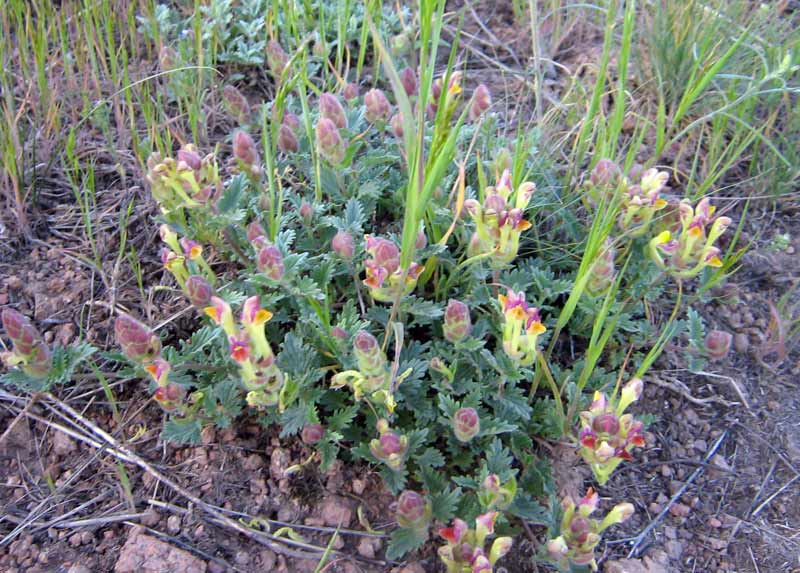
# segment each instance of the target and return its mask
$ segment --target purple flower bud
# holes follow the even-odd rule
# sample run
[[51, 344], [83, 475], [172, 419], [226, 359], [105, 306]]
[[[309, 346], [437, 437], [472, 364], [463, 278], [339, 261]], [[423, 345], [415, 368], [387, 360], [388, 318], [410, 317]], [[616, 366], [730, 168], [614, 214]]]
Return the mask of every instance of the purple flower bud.
[[320, 424], [316, 423], [306, 424], [301, 431], [301, 436], [302, 440], [305, 444], [312, 445], [318, 443], [324, 437], [325, 431], [324, 427]]
[[379, 440], [380, 447], [383, 454], [388, 455], [401, 453], [404, 449], [401, 437], [393, 431], [387, 431], [380, 436]]
[[354, 339], [354, 353], [356, 357], [360, 372], [366, 376], [378, 374], [382, 374], [386, 362], [386, 358], [376, 338], [371, 334], [364, 330], [359, 330]]
[[409, 67], [404, 68], [400, 75], [402, 84], [408, 96], [414, 96], [417, 92], [417, 76], [414, 70]]
[[491, 95], [488, 87], [484, 84], [479, 84], [474, 93], [472, 102], [469, 111], [469, 117], [471, 121], [476, 122], [491, 106]]
[[391, 106], [383, 91], [379, 89], [371, 89], [365, 94], [364, 99], [366, 110], [366, 118], [371, 123], [376, 123], [380, 121], [384, 122], [388, 120], [391, 114]]
[[348, 231], [341, 230], [336, 233], [331, 242], [332, 249], [342, 258], [348, 260], [352, 258], [354, 254], [354, 240], [352, 236]]
[[332, 336], [340, 340], [344, 340], [347, 339], [347, 332], [342, 328], [337, 326], [332, 328], [331, 333]]
[[288, 126], [292, 131], [296, 133], [299, 129], [301, 124], [300, 119], [296, 114], [286, 111], [283, 116], [282, 125]]
[[318, 148], [321, 155], [329, 162], [334, 165], [341, 163], [344, 158], [345, 152], [345, 146], [334, 121], [326, 117], [321, 117], [316, 126], [316, 139]]
[[402, 138], [404, 133], [403, 126], [403, 117], [401, 113], [397, 113], [390, 119], [390, 124], [394, 133], [397, 138]]
[[125, 355], [130, 359], [139, 363], [149, 363], [159, 356], [161, 348], [160, 340], [147, 326], [126, 314], [120, 314], [116, 319], [114, 327], [116, 341]]
[[396, 519], [401, 527], [419, 529], [426, 527], [430, 517], [430, 507], [422, 496], [415, 492], [410, 490], [403, 491], [397, 501]]
[[335, 95], [326, 92], [321, 95], [319, 99], [320, 117], [329, 119], [334, 123], [337, 128], [342, 129], [347, 127], [347, 120], [345, 112], [341, 104]]
[[180, 163], [185, 163], [188, 168], [195, 171], [199, 170], [202, 165], [202, 158], [193, 144], [188, 144], [181, 147], [176, 154], [177, 161]]
[[7, 335], [12, 341], [14, 345], [15, 352], [21, 355], [26, 356], [31, 355], [40, 343], [41, 339], [39, 334], [29, 319], [14, 309], [7, 308], [2, 311], [2, 320], [4, 329]]
[[293, 153], [299, 151], [299, 142], [295, 133], [286, 123], [285, 123], [280, 126], [278, 136], [277, 144], [280, 151], [284, 153]]
[[285, 269], [283, 257], [281, 252], [277, 246], [273, 244], [265, 244], [259, 251], [257, 261], [257, 267], [259, 271], [273, 280], [278, 281], [283, 277]]
[[190, 302], [194, 307], [202, 309], [210, 305], [212, 296], [214, 296], [214, 289], [206, 279], [200, 275], [192, 275], [185, 281], [185, 293]]
[[261, 224], [257, 221], [254, 221], [247, 225], [246, 231], [246, 235], [249, 242], [253, 243], [256, 239], [265, 237], [266, 233]]
[[238, 130], [234, 135], [233, 140], [233, 153], [237, 160], [241, 161], [245, 165], [249, 167], [255, 165], [259, 162], [259, 155], [254, 141], [248, 133], [242, 130]]
[[273, 75], [276, 80], [280, 79], [281, 75], [289, 60], [288, 56], [281, 45], [276, 40], [269, 40], [266, 50], [268, 65]]
[[456, 343], [460, 342], [469, 335], [472, 325], [468, 306], [462, 302], [451, 298], [445, 311], [443, 330], [445, 338], [452, 343]]
[[315, 212], [314, 207], [307, 201], [303, 200], [300, 205], [298, 212], [299, 215], [305, 225], [310, 225], [313, 219]]
[[427, 237], [424, 230], [420, 230], [417, 234], [415, 241], [415, 248], [419, 250], [425, 248], [427, 244]]
[[461, 408], [454, 414], [452, 422], [455, 435], [458, 440], [464, 443], [471, 441], [480, 431], [480, 419], [477, 412], [474, 408]]
[[353, 83], [347, 83], [343, 91], [343, 95], [346, 101], [350, 101], [355, 99], [359, 97], [359, 88], [357, 84]]
[[229, 84], [223, 88], [223, 100], [226, 108], [231, 115], [238, 120], [243, 122], [250, 114], [250, 107], [246, 98], [237, 88]]
[[720, 360], [726, 357], [730, 350], [733, 337], [730, 333], [718, 330], [712, 330], [706, 335], [704, 343], [706, 353], [714, 360]]
[[614, 162], [608, 159], [600, 159], [590, 174], [590, 179], [593, 185], [598, 186], [616, 186], [618, 183], [621, 176], [621, 171], [618, 165]]

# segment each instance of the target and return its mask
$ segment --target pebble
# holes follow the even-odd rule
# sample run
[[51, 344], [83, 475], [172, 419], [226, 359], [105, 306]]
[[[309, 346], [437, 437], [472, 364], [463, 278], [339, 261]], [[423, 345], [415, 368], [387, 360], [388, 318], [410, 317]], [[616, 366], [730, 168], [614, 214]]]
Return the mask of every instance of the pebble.
[[749, 339], [746, 334], [739, 332], [734, 335], [734, 347], [737, 352], [742, 354], [746, 353], [749, 347]]
[[171, 515], [167, 520], [167, 528], [170, 533], [175, 534], [179, 533], [181, 529], [181, 518], [176, 515]]

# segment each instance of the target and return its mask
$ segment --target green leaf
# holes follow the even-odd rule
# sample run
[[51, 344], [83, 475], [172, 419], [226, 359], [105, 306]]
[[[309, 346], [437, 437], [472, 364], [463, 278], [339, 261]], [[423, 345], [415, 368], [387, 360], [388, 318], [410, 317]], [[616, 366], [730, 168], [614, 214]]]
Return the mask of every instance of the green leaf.
[[547, 525], [550, 523], [549, 519], [550, 515], [548, 511], [531, 497], [526, 494], [518, 492], [513, 501], [510, 507], [506, 510], [509, 514], [514, 515], [529, 522], [533, 522], [538, 525]]
[[386, 558], [392, 560], [399, 559], [409, 552], [421, 547], [427, 540], [428, 536], [426, 531], [410, 528], [400, 528], [392, 532], [386, 553]]
[[428, 467], [437, 468], [443, 466], [446, 460], [439, 450], [430, 447], [425, 449], [423, 453], [416, 457], [417, 464], [421, 467]]
[[281, 427], [280, 437], [282, 438], [297, 434], [309, 420], [309, 404], [300, 404], [287, 409], [281, 414]]
[[202, 425], [199, 419], [191, 418], [187, 419], [175, 418], [171, 418], [165, 424], [160, 437], [166, 441], [183, 444], [196, 444], [200, 442], [201, 436]]
[[219, 211], [222, 214], [228, 213], [238, 207], [244, 192], [246, 177], [245, 173], [241, 173], [231, 180], [222, 196], [216, 204]]
[[436, 519], [445, 523], [455, 516], [457, 507], [462, 494], [462, 489], [458, 487], [454, 489], [447, 488], [445, 491], [430, 495], [432, 514]]

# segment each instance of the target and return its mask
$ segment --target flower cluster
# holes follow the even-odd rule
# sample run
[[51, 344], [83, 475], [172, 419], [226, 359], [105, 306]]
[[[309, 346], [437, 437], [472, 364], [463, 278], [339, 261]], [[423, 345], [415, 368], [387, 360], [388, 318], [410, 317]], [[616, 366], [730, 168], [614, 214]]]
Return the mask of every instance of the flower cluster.
[[275, 356], [265, 335], [265, 323], [273, 316], [268, 310], [261, 308], [258, 296], [249, 297], [243, 304], [239, 327], [235, 322], [231, 308], [226, 301], [216, 296], [211, 298], [211, 306], [204, 308], [205, 312], [217, 325], [221, 326], [228, 338], [230, 358], [238, 363], [242, 381], [248, 392], [246, 399], [250, 406], [261, 408], [278, 404], [280, 394], [285, 382], [285, 377], [275, 363]]
[[330, 93], [323, 93], [319, 99], [319, 118], [316, 125], [316, 137], [317, 147], [322, 157], [334, 166], [340, 164], [344, 160], [346, 147], [339, 130], [347, 128], [347, 118], [344, 109], [336, 96]]
[[560, 526], [560, 535], [554, 539], [549, 540], [547, 544], [547, 551], [550, 557], [564, 570], [569, 570], [570, 564], [581, 566], [589, 565], [593, 570], [597, 570], [597, 566], [594, 556], [594, 550], [599, 542], [601, 533], [610, 526], [624, 522], [634, 513], [634, 507], [629, 503], [623, 503], [616, 506], [601, 520], [589, 517], [598, 508], [599, 496], [590, 488], [585, 496], [576, 505], [573, 499], [568, 496], [562, 502], [563, 515]]
[[680, 232], [675, 236], [668, 230], [662, 232], [650, 241], [649, 248], [651, 258], [660, 268], [664, 269], [677, 278], [686, 279], [696, 277], [706, 266], [721, 267], [720, 250], [714, 244], [731, 223], [731, 219], [724, 216], [714, 217], [715, 206], [711, 206], [708, 198], [704, 198], [693, 208], [686, 199], [679, 204]]
[[463, 204], [477, 226], [471, 239], [468, 252], [470, 256], [486, 255], [494, 268], [500, 268], [511, 262], [518, 254], [521, 233], [531, 227], [531, 223], [522, 217], [536, 186], [530, 182], [523, 183], [513, 192], [510, 171], [505, 170], [498, 180], [496, 185], [487, 187], [485, 191], [483, 205], [473, 198], [468, 200]]
[[619, 192], [621, 203], [618, 226], [631, 237], [639, 237], [647, 233], [656, 214], [667, 206], [667, 201], [660, 196], [665, 187], [669, 177], [667, 172], [659, 171], [654, 168], [648, 169], [643, 172], [639, 169], [633, 169], [628, 177], [623, 176], [621, 169], [615, 162], [602, 158], [594, 167], [586, 184], [589, 194], [597, 204]]
[[499, 515], [496, 511], [490, 511], [478, 516], [475, 521], [475, 529], [470, 529], [467, 523], [460, 519], [454, 519], [450, 527], [440, 529], [438, 533], [445, 540], [447, 544], [439, 548], [438, 555], [445, 565], [448, 573], [491, 573], [497, 561], [509, 552], [513, 542], [511, 537], [499, 537], [494, 540], [488, 553], [484, 549], [487, 538], [494, 535], [495, 522]]
[[233, 153], [232, 162], [233, 172], [239, 172], [244, 173], [256, 181], [263, 173], [263, 169], [260, 164], [260, 157], [254, 139], [245, 130], [238, 130], [233, 134], [232, 149]]
[[9, 367], [19, 366], [26, 374], [36, 377], [44, 377], [50, 372], [52, 365], [52, 357], [50, 349], [44, 342], [39, 333], [27, 317], [15, 310], [7, 308], [2, 311], [2, 321], [5, 332], [13, 344], [12, 351], [2, 352], [2, 362]]
[[449, 300], [444, 314], [443, 331], [445, 339], [452, 343], [457, 344], [461, 342], [470, 334], [472, 327], [469, 308], [465, 303], [454, 299]]
[[390, 429], [389, 424], [384, 418], [377, 422], [377, 427], [379, 434], [378, 438], [371, 440], [370, 445], [370, 451], [374, 457], [382, 462], [393, 471], [400, 471], [405, 463], [406, 456], [408, 452], [408, 438]]
[[538, 308], [529, 306], [525, 300], [525, 295], [522, 291], [518, 293], [509, 289], [506, 295], [498, 295], [504, 319], [502, 340], [504, 350], [509, 357], [524, 366], [530, 365], [535, 361], [537, 351], [536, 347], [538, 336], [545, 332], [546, 328], [542, 324]]
[[393, 412], [396, 404], [391, 390], [391, 370], [386, 356], [375, 337], [365, 330], [359, 330], [353, 341], [353, 348], [359, 370], [349, 370], [338, 373], [332, 378], [331, 388], [349, 387], [353, 391], [355, 400], [361, 400], [364, 396], [368, 396], [371, 402], [385, 406], [389, 412]]
[[480, 433], [480, 418], [476, 410], [470, 407], [459, 408], [454, 414], [452, 421], [452, 426], [455, 436], [460, 442], [465, 443], [469, 442]]
[[196, 208], [207, 203], [219, 194], [221, 187], [219, 168], [214, 154], [209, 154], [202, 158], [194, 144], [186, 144], [179, 149], [175, 158], [162, 158], [158, 152], [154, 152], [147, 160], [148, 171], [145, 178], [151, 189], [152, 194], [165, 214], [184, 208]]
[[590, 466], [600, 485], [605, 484], [611, 474], [622, 461], [631, 459], [631, 452], [634, 447], [644, 446], [643, 424], [633, 418], [632, 414], [623, 414], [627, 407], [641, 396], [643, 384], [640, 379], [634, 378], [623, 387], [617, 400], [609, 400], [602, 392], [596, 391], [589, 410], [580, 413], [582, 425], [579, 436], [580, 452], [583, 458]]
[[615, 277], [615, 251], [612, 238], [608, 237], [597, 258], [593, 264], [589, 272], [589, 277], [586, 286], [587, 293], [591, 296], [599, 296], [605, 293], [614, 281]]
[[517, 484], [516, 480], [512, 475], [505, 483], [501, 483], [500, 477], [495, 474], [489, 474], [483, 481], [478, 492], [478, 498], [482, 507], [487, 510], [505, 510], [510, 506], [516, 496], [517, 488]]
[[185, 394], [183, 387], [169, 381], [170, 365], [161, 355], [161, 342], [149, 327], [127, 314], [120, 314], [117, 318], [114, 325], [115, 338], [123, 353], [127, 358], [147, 371], [156, 385], [153, 397], [156, 401], [165, 411], [170, 412], [176, 410], [182, 405]]
[[214, 293], [213, 285], [216, 281], [216, 276], [203, 255], [203, 248], [201, 244], [185, 237], [179, 240], [177, 235], [169, 225], [163, 224], [160, 228], [160, 238], [166, 246], [162, 248], [161, 253], [162, 264], [175, 278], [184, 294], [195, 307], [202, 308], [208, 305]]
[[363, 282], [369, 289], [373, 300], [384, 302], [393, 302], [399, 297], [410, 294], [415, 288], [423, 267], [413, 261], [405, 272], [400, 265], [400, 250], [394, 242], [388, 239], [366, 235], [365, 240], [366, 244], [365, 248], [369, 258], [365, 262], [366, 277]]
[[402, 492], [398, 499], [396, 509], [396, 518], [399, 525], [404, 528], [416, 530], [425, 533], [431, 520], [432, 511], [430, 502], [420, 494], [410, 490], [407, 490]]

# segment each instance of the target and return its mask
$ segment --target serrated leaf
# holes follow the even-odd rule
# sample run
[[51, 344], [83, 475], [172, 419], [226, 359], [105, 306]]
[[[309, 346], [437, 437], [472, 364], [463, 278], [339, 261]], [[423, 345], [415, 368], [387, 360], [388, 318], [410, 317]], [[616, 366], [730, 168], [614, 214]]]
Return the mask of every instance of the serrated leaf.
[[167, 441], [182, 444], [196, 444], [200, 442], [201, 436], [202, 425], [199, 419], [192, 418], [190, 419], [171, 418], [165, 424], [161, 433], [161, 438]]
[[353, 404], [342, 409], [336, 410], [333, 415], [329, 416], [326, 420], [326, 425], [330, 431], [340, 431], [348, 427], [358, 413], [359, 409], [358, 404]]
[[338, 445], [330, 441], [326, 440], [321, 442], [316, 446], [320, 454], [320, 469], [322, 472], [326, 472], [336, 460], [339, 449]]
[[384, 483], [391, 492], [396, 496], [400, 494], [405, 489], [407, 474], [406, 468], [404, 467], [399, 471], [395, 471], [384, 465], [380, 470], [380, 474]]
[[281, 428], [280, 437], [285, 437], [297, 434], [309, 420], [309, 404], [300, 404], [289, 408], [281, 414]]
[[527, 494], [518, 492], [510, 506], [506, 509], [507, 513], [514, 515], [527, 521], [539, 525], [549, 525], [550, 521], [550, 514], [544, 507]]
[[246, 177], [245, 173], [241, 173], [236, 176], [229, 182], [225, 191], [222, 196], [216, 204], [219, 213], [225, 214], [233, 210], [238, 207], [244, 192]]
[[416, 461], [419, 466], [437, 468], [443, 466], [446, 460], [439, 450], [430, 447], [425, 449], [423, 453], [416, 457]]
[[391, 535], [386, 554], [386, 558], [390, 560], [396, 560], [402, 557], [408, 553], [422, 546], [428, 539], [427, 533], [421, 530], [409, 528], [397, 528]]
[[458, 487], [453, 489], [449, 488], [445, 491], [430, 495], [432, 515], [438, 520], [444, 522], [448, 522], [451, 518], [455, 516], [457, 507], [462, 494], [462, 488]]

